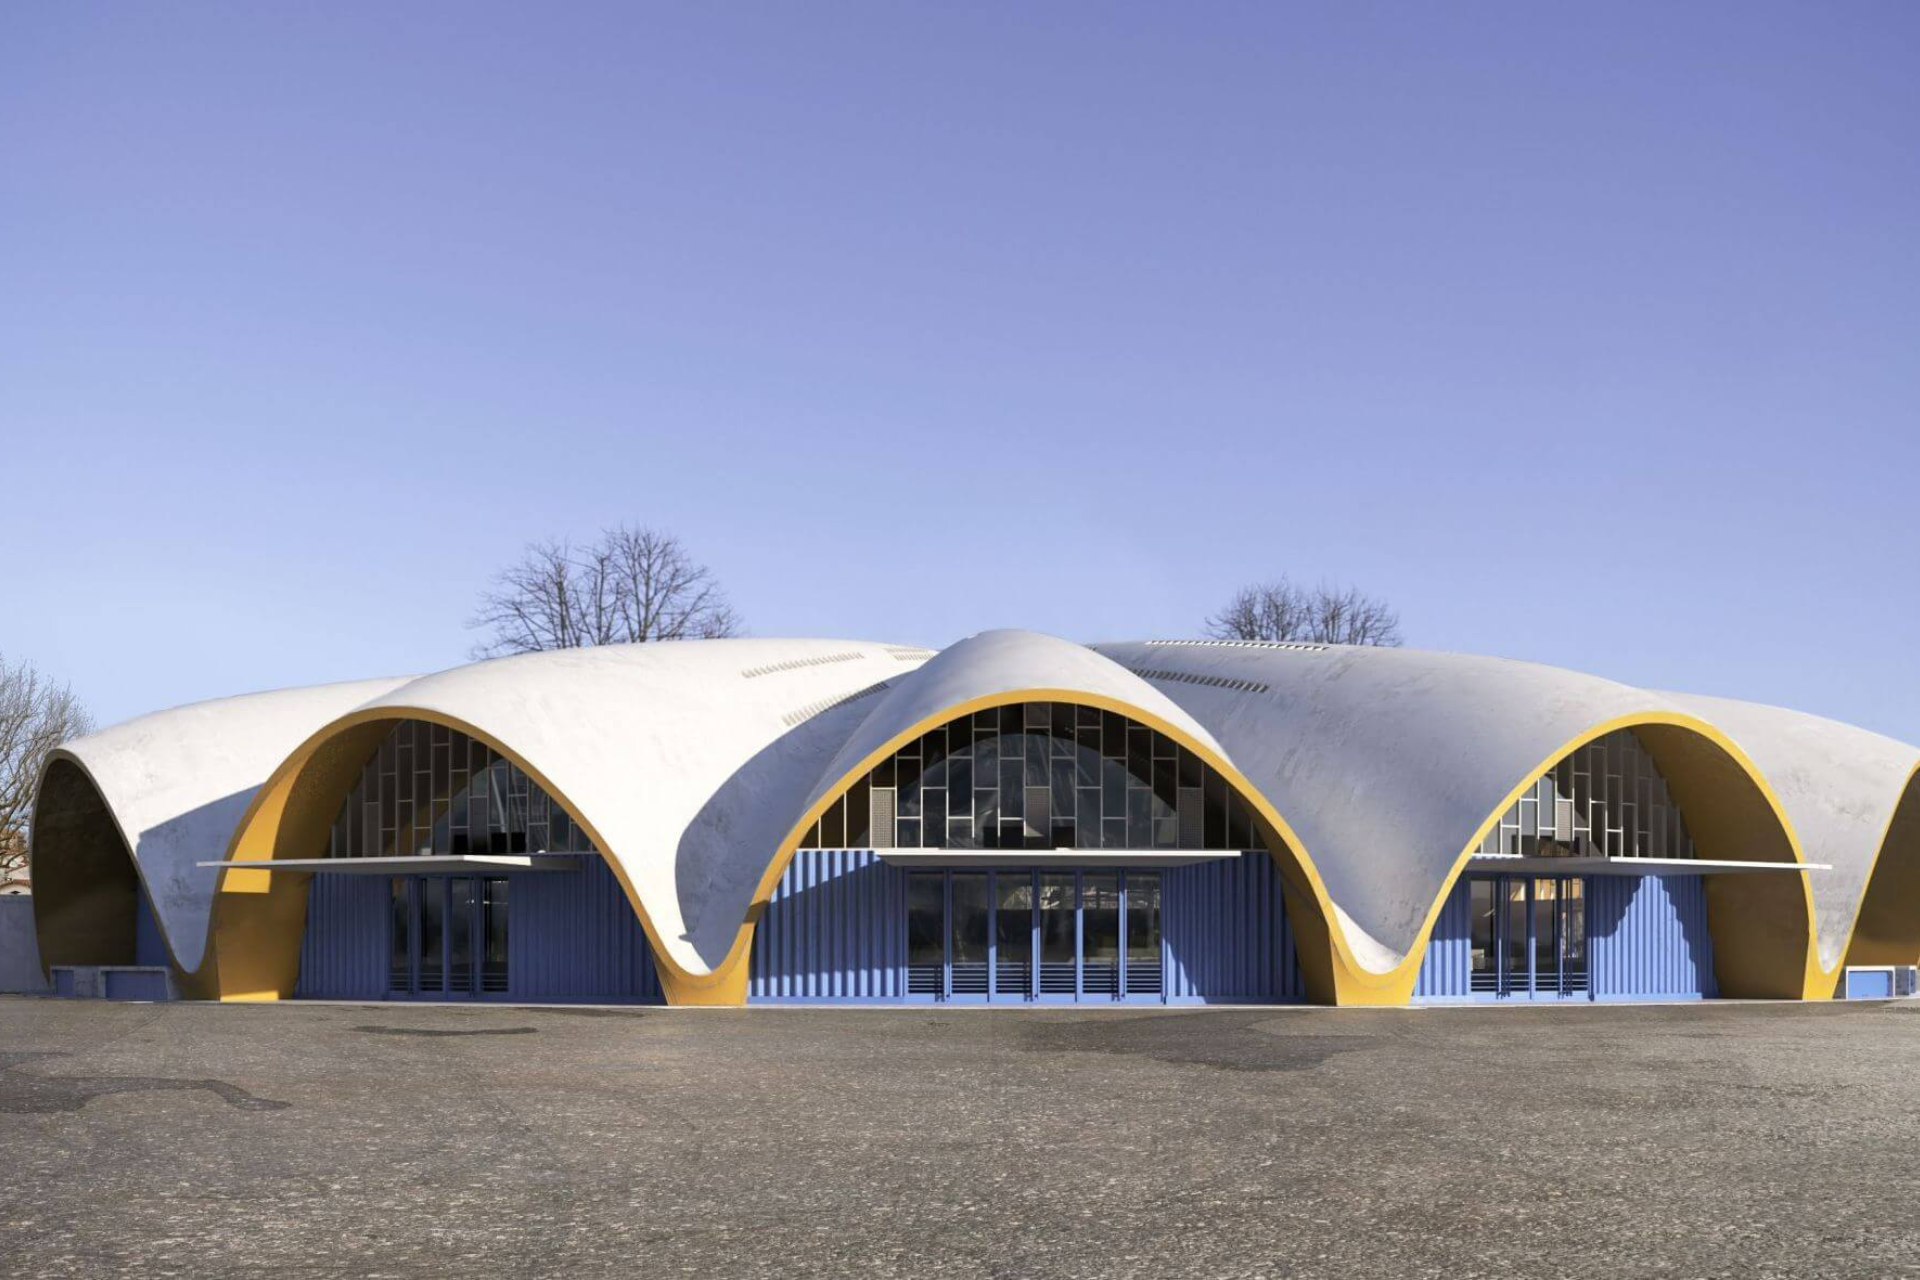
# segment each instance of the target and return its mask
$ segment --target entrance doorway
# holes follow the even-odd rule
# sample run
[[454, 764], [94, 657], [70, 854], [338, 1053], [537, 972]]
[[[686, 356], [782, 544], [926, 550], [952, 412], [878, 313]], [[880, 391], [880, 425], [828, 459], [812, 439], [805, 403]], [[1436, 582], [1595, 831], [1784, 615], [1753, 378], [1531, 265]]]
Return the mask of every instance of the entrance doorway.
[[1497, 998], [1585, 998], [1589, 990], [1585, 879], [1578, 877], [1491, 876], [1470, 878], [1469, 893], [1471, 965], [1470, 990], [1475, 994]]
[[465, 998], [505, 994], [508, 990], [508, 882], [505, 878], [433, 877], [393, 877], [391, 891], [389, 997]]
[[909, 998], [969, 1002], [1027, 1001], [1049, 1003], [1163, 999], [1164, 971], [1161, 882], [1159, 871], [1084, 870], [1080, 871], [953, 870], [910, 873], [907, 898], [908, 988]]

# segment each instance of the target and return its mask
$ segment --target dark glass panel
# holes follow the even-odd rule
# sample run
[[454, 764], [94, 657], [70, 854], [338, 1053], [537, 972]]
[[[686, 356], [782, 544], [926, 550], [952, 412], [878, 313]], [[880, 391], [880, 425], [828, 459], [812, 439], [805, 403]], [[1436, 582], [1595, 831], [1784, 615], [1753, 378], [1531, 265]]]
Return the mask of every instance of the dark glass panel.
[[1120, 947], [1120, 907], [1117, 876], [1111, 872], [1087, 872], [1082, 875], [1081, 892], [1083, 955], [1086, 961], [1112, 961], [1118, 958]]
[[910, 873], [908, 888], [908, 926], [909, 964], [944, 964], [944, 875], [937, 872]]
[[868, 847], [871, 842], [871, 790], [869, 784], [863, 779], [850, 787], [845, 798], [846, 826], [849, 847], [862, 848]]
[[926, 836], [925, 843], [928, 847], [944, 847], [948, 825], [947, 792], [944, 788], [929, 788], [923, 792], [923, 830]]
[[846, 814], [844, 797], [831, 803], [822, 815], [818, 825], [818, 841], [813, 847], [826, 848], [846, 848]]
[[482, 989], [492, 992], [506, 992], [509, 986], [508, 913], [509, 880], [498, 878], [484, 881], [484, 901], [482, 975]]
[[1039, 895], [1038, 914], [1042, 963], [1073, 963], [1076, 957], [1075, 902], [1075, 876], [1071, 873], [1044, 873], [1039, 878]]
[[1104, 756], [1111, 760], [1124, 760], [1126, 755], [1126, 720], [1115, 712], [1102, 712], [1102, 751]]
[[476, 957], [474, 951], [474, 919], [477, 909], [476, 881], [465, 877], [452, 880], [449, 885], [451, 903], [447, 924], [449, 935], [447, 985], [449, 991], [466, 992], [472, 989]]
[[1156, 872], [1128, 871], [1125, 878], [1127, 902], [1126, 911], [1126, 948], [1129, 961], [1159, 962], [1162, 931], [1160, 877]]
[[1470, 968], [1473, 973], [1492, 973], [1495, 965], [1495, 949], [1497, 926], [1496, 881], [1492, 879], [1471, 879], [1469, 884]]
[[390, 955], [390, 989], [399, 991], [410, 990], [412, 977], [410, 880], [397, 876], [391, 882], [390, 927], [391, 948]]
[[445, 901], [446, 881], [442, 879], [421, 880], [419, 976], [418, 990], [436, 993], [443, 990], [443, 950], [445, 939]]
[[955, 872], [952, 876], [951, 933], [951, 959], [954, 964], [984, 964], [988, 961], [989, 923], [989, 902], [987, 872]]
[[1127, 791], [1127, 847], [1134, 849], [1146, 849], [1152, 847], [1152, 834], [1150, 804], [1151, 794], [1146, 788], [1134, 787]]

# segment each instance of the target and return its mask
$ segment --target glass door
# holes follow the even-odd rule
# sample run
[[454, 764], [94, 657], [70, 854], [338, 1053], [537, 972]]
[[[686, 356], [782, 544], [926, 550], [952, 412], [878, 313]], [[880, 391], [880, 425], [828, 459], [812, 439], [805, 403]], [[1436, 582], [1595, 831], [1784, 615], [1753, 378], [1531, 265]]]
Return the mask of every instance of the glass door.
[[417, 876], [393, 878], [389, 899], [389, 994], [396, 997], [469, 998], [477, 994], [506, 994], [509, 988], [507, 880]]
[[1533, 998], [1584, 994], [1588, 988], [1584, 879], [1574, 877], [1495, 876], [1468, 880], [1470, 991], [1476, 994]]

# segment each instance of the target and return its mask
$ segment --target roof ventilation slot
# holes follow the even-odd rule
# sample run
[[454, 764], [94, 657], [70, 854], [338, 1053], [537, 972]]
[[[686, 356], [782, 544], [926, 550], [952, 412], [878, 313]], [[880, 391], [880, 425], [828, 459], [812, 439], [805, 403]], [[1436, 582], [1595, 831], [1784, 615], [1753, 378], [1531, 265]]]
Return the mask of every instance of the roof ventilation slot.
[[1270, 692], [1271, 687], [1264, 683], [1217, 676], [1144, 668], [1130, 668], [1135, 674], [1148, 679], [1184, 683], [1251, 693], [1263, 693]]
[[844, 651], [825, 655], [793, 659], [781, 662], [746, 668], [740, 672], [743, 678], [751, 679], [770, 674], [804, 668], [821, 666], [862, 659], [868, 655], [858, 651]]
[[1296, 641], [1186, 639], [1169, 640], [1162, 639], [1147, 642], [1150, 646], [1246, 648], [1304, 652], [1318, 652], [1327, 650], [1330, 646], [1325, 644]]
[[824, 699], [808, 704], [787, 713], [781, 718], [787, 726], [794, 727], [824, 712], [883, 691], [889, 687], [888, 681], [881, 681], [864, 688], [839, 697]]
[[893, 658], [900, 661], [923, 661], [936, 655], [936, 650], [918, 647], [904, 646], [885, 646], [885, 651]]

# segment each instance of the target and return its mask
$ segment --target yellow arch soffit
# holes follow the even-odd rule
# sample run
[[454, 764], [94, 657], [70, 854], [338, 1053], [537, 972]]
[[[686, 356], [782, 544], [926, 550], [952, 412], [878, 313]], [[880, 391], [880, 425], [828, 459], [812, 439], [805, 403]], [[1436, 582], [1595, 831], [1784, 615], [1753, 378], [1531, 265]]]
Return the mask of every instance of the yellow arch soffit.
[[1285, 850], [1271, 850], [1275, 856], [1291, 855], [1306, 881], [1344, 970], [1343, 980], [1366, 974], [1348, 947], [1324, 883], [1295, 832], [1262, 793], [1216, 751], [1196, 741], [1191, 734], [1149, 711], [1119, 699], [1068, 688], [1034, 687], [970, 698], [920, 719], [867, 754], [808, 807], [783, 840], [756, 887], [749, 910], [725, 959], [706, 977], [687, 979], [689, 987], [726, 991], [729, 1004], [744, 998], [744, 981], [753, 928], [796, 853], [800, 841], [832, 803], [907, 742], [966, 714], [1027, 702], [1058, 702], [1110, 711], [1161, 732], [1193, 752], [1225, 778], [1254, 809], [1257, 817], [1286, 845]]
[[[134, 853], [135, 843], [129, 839], [116, 808], [108, 801], [106, 793], [83, 760], [63, 747], [57, 747], [48, 753], [36, 782], [34, 815], [29, 834], [29, 851], [35, 847], [31, 828], [38, 823], [39, 811], [38, 799], [48, 772], [56, 762], [68, 763], [75, 767], [100, 799], [120, 839], [122, 850], [132, 867], [154, 921], [176, 981], [190, 997], [198, 995], [198, 975], [206, 969], [207, 956], [203, 953], [201, 970], [187, 971], [181, 964], [175, 951], [170, 933], [153, 902], [153, 894], [141, 863]], [[36, 931], [38, 927], [39, 914], [36, 902]]]
[[[317, 751], [350, 730], [377, 723], [417, 720], [440, 725], [481, 742], [516, 766], [558, 803], [587, 834], [615, 876], [647, 935], [663, 984], [671, 990], [687, 982], [698, 984], [712, 980], [709, 975], [689, 975], [670, 960], [661, 944], [658, 932], [621, 863], [609, 854], [609, 844], [580, 808], [533, 764], [498, 737], [468, 721], [433, 709], [404, 705], [383, 705], [351, 712], [321, 728], [298, 747], [259, 790], [235, 830], [225, 857], [229, 861], [269, 861], [275, 856], [273, 846], [287, 794]], [[210, 918], [206, 970], [220, 952], [222, 899], [228, 894], [262, 894], [268, 892], [269, 873], [229, 867], [222, 872]], [[279, 985], [252, 984], [261, 989], [221, 993], [224, 1000], [269, 1000], [279, 998]], [[296, 954], [300, 943], [297, 935], [289, 944]]]
[[[1700, 718], [1679, 712], [1653, 711], [1619, 716], [1589, 728], [1554, 749], [1507, 793], [1462, 849], [1429, 910], [1416, 943], [1391, 976], [1393, 988], [1404, 991], [1395, 1004], [1409, 1000], [1434, 927], [1466, 865], [1504, 813], [1561, 760], [1579, 748], [1610, 733], [1645, 726], [1670, 727], [1694, 733], [1724, 752], [1756, 786], [1771, 810], [1788, 843], [1795, 863], [1804, 866], [1806, 860], [1798, 837], [1775, 791], [1754, 762], [1721, 730]], [[1809, 874], [1803, 869], [1799, 873], [1808, 924], [1807, 971], [1809, 992], [1815, 989], [1819, 969], [1815, 918]]]
[[[1868, 894], [1894, 828], [1906, 803], [1920, 804], [1920, 796], [1915, 796], [1915, 782], [1920, 779], [1920, 762], [1916, 762], [1899, 789], [1899, 794], [1883, 827], [1852, 913], [1845, 945], [1839, 950], [1840, 957], [1832, 970], [1824, 972], [1822, 976], [1831, 986], [1828, 996], [1837, 988], [1855, 939], [1862, 915], [1867, 906]], [[1920, 914], [1920, 902], [1914, 908], [1915, 914]]]

